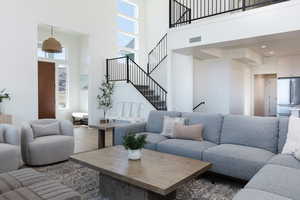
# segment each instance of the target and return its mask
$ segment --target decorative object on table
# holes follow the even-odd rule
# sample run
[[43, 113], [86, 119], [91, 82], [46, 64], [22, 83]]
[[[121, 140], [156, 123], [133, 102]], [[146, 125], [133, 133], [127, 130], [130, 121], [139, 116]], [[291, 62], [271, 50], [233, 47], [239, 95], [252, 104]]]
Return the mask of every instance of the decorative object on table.
[[124, 146], [127, 151], [128, 149], [128, 158], [131, 160], [140, 160], [142, 155], [141, 150], [147, 143], [146, 141], [147, 135], [140, 135], [136, 136], [136, 134], [133, 134], [131, 133], [123, 137], [124, 143], [123, 141], [123, 146]]
[[9, 100], [11, 99], [11, 95], [8, 93], [6, 89], [2, 89], [0, 92], [0, 114], [2, 114], [2, 106], [1, 106], [3, 101], [6, 99]]
[[51, 26], [51, 35], [48, 39], [43, 42], [42, 46], [42, 50], [48, 53], [62, 53], [62, 48], [63, 50], [61, 43], [57, 40], [54, 38], [54, 30], [53, 30], [54, 28], [55, 27]]
[[103, 110], [104, 116], [103, 120], [100, 120], [100, 123], [106, 123], [109, 121], [106, 119], [106, 115], [108, 111], [112, 108], [113, 104], [112, 97], [114, 89], [114, 83], [103, 81], [101, 85], [101, 87], [99, 87], [100, 93], [98, 96], [97, 94], [98, 108]]

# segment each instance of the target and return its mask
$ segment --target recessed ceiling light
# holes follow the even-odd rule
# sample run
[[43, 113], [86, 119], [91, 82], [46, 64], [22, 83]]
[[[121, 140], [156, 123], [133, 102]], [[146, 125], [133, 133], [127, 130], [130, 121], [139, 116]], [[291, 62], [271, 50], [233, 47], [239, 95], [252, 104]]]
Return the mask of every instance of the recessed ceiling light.
[[263, 49], [267, 48], [267, 45], [262, 45], [261, 48]]
[[274, 55], [276, 53], [274, 51], [270, 51], [269, 53], [270, 55]]

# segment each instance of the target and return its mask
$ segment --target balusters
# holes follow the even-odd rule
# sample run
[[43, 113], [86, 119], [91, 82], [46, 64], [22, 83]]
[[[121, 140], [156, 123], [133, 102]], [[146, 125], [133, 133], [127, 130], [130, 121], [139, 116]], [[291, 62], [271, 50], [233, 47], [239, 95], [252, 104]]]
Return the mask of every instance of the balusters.
[[264, 6], [268, 5], [282, 2], [288, 0], [262, 0], [258, 1], [248, 0], [240, 0], [242, 1], [236, 0], [170, 0], [170, 4], [169, 12], [170, 10], [169, 18], [170, 28], [179, 26], [191, 23], [191, 21], [222, 14], [239, 10], [243, 10], [244, 11], [248, 9]]

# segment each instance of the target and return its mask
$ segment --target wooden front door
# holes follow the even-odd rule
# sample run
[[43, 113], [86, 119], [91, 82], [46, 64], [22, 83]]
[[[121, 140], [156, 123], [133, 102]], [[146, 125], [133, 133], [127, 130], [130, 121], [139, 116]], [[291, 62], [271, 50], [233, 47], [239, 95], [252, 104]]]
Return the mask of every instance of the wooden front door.
[[39, 119], [52, 118], [56, 118], [56, 105], [55, 98], [56, 100], [55, 91], [55, 63], [45, 62], [38, 61], [38, 87], [39, 115]]

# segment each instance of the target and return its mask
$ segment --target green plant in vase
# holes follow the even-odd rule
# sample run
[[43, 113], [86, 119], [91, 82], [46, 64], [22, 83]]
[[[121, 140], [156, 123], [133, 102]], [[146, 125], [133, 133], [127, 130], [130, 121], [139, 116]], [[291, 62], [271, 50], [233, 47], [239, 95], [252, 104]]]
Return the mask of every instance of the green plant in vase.
[[147, 143], [146, 138], [147, 140], [147, 135], [138, 135], [130, 133], [129, 134], [123, 137], [123, 145], [128, 152], [128, 158], [131, 160], [137, 160], [141, 159], [141, 151]]
[[113, 104], [112, 96], [114, 91], [114, 84], [110, 82], [103, 81], [100, 87], [99, 86], [99, 91], [100, 91], [98, 95], [97, 96], [98, 108], [103, 110], [104, 115], [104, 119], [105, 123], [107, 121], [106, 116], [108, 111], [112, 108]]

